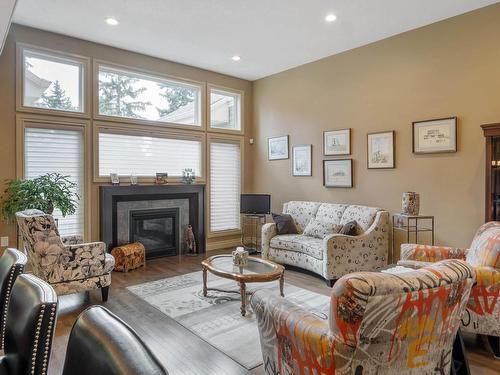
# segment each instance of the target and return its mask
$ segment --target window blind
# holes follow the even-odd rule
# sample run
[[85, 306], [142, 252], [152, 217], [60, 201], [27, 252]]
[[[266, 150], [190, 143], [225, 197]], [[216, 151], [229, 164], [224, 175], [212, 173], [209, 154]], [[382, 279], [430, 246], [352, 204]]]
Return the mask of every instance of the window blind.
[[239, 144], [212, 142], [210, 145], [210, 228], [212, 232], [228, 230], [240, 229], [240, 188], [241, 178], [240, 163], [241, 157]]
[[133, 174], [140, 176], [154, 176], [158, 173], [166, 172], [170, 176], [182, 176], [182, 169], [191, 168], [195, 171], [195, 175], [199, 177], [201, 169], [201, 142], [194, 140], [173, 139], [156, 137], [118, 134], [100, 132], [99, 137], [99, 176], [107, 176], [111, 173], [117, 173], [122, 176], [129, 176]]
[[61, 235], [84, 235], [84, 144], [82, 131], [76, 130], [49, 129], [34, 127], [25, 127], [24, 160], [25, 178], [31, 179], [47, 173], [58, 173], [65, 176], [69, 176], [68, 179], [77, 184], [76, 193], [81, 197], [75, 214], [64, 217], [58, 209], [55, 209], [53, 213], [54, 218], [58, 219], [58, 228]]

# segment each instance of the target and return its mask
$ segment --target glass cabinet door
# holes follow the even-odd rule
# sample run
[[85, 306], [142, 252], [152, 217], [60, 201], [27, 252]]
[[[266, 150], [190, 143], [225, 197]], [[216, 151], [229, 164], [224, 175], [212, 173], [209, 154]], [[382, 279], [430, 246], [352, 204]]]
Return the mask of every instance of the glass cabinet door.
[[500, 220], [500, 137], [492, 137], [492, 147], [491, 174], [491, 181], [492, 207], [492, 220]]

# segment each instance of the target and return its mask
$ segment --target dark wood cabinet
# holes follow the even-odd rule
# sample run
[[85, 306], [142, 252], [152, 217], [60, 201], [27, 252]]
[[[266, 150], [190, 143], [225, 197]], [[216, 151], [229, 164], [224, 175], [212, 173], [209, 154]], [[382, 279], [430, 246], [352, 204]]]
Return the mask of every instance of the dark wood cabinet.
[[500, 123], [480, 125], [484, 133], [486, 145], [485, 172], [485, 221], [500, 221]]

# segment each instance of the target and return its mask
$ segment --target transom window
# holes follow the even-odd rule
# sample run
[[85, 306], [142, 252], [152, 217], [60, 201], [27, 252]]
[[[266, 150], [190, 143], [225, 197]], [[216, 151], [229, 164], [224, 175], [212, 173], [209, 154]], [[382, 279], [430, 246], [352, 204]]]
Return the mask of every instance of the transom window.
[[241, 131], [241, 94], [221, 90], [212, 88], [210, 91], [210, 124], [211, 128], [223, 129]]
[[61, 111], [78, 112], [84, 112], [84, 89], [83, 84], [84, 70], [84, 66], [82, 62], [54, 54], [26, 49], [22, 49], [23, 64], [22, 68], [23, 86], [23, 93], [22, 102], [23, 106]]
[[98, 75], [99, 115], [110, 116], [189, 125], [201, 126], [201, 86], [175, 81], [105, 66], [99, 66]]
[[99, 177], [109, 177], [111, 173], [116, 173], [121, 176], [135, 175], [145, 177], [153, 177], [158, 173], [168, 173], [169, 177], [181, 177], [183, 169], [191, 168], [199, 178], [202, 173], [202, 144], [200, 140], [181, 139], [151, 136], [145, 136], [100, 132], [99, 137]]

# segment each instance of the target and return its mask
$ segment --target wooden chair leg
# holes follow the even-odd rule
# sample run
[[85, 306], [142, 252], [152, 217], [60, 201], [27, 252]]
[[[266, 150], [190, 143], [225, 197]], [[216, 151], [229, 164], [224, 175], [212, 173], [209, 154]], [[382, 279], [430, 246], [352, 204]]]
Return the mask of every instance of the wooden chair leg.
[[332, 287], [333, 287], [335, 283], [338, 279], [326, 279], [325, 281], [327, 286], [331, 288]]
[[107, 286], [102, 288], [101, 287], [102, 300], [103, 302], [107, 302], [109, 293], [109, 286]]
[[452, 357], [452, 361], [450, 371], [450, 375], [471, 375], [468, 360], [466, 355], [465, 348], [462, 336], [460, 330], [458, 330], [453, 345]]

